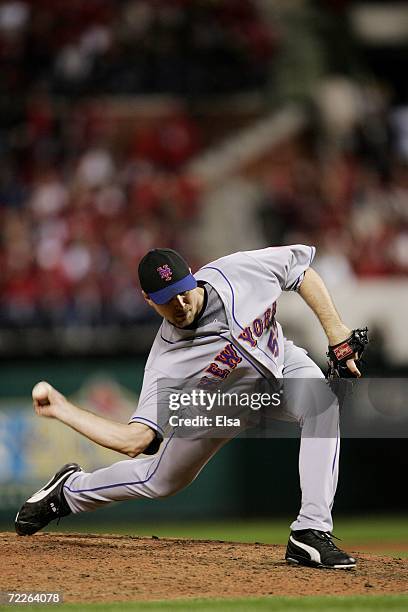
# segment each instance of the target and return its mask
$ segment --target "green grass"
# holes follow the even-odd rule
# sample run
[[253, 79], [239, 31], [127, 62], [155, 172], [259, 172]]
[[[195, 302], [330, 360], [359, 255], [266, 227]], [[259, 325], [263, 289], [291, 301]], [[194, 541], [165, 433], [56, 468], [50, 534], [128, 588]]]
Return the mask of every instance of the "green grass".
[[[177, 538], [246, 542], [257, 542], [279, 544], [284, 545], [287, 541], [289, 529], [289, 522], [283, 519], [275, 520], [254, 519], [250, 520], [206, 521], [195, 521], [179, 523], [115, 523], [107, 524], [96, 522], [90, 523], [91, 515], [82, 515], [79, 521], [77, 517], [69, 517], [61, 522], [58, 528], [54, 522], [44, 531], [119, 534], [125, 534], [150, 537], [153, 535], [164, 538], [168, 537]], [[341, 539], [340, 546], [346, 548], [372, 544], [378, 554], [404, 557], [408, 557], [408, 522], [405, 517], [397, 516], [374, 516], [370, 517], [340, 518], [335, 522], [334, 534]], [[0, 530], [14, 531], [13, 527], [9, 524], [0, 526]]]
[[[405, 612], [408, 608], [408, 596], [360, 596], [342, 597], [323, 596], [319, 597], [306, 597], [302, 598], [284, 597], [249, 598], [235, 599], [196, 599], [148, 602], [122, 602], [107, 604], [63, 604], [62, 609], [78, 611], [83, 610], [90, 611], [117, 612], [122, 611], [129, 612], [133, 611], [144, 612], [177, 612], [193, 610], [200, 612], [245, 612], [249, 611], [294, 612], [313, 612], [317, 611], [328, 612], [375, 612], [384, 611]], [[50, 612], [53, 607], [49, 606], [24, 606], [25, 610]], [[9, 606], [1, 606], [0, 609], [11, 610]]]
[[[288, 520], [235, 520], [211, 522], [199, 522], [195, 521], [179, 523], [151, 523], [105, 525], [96, 523], [92, 524], [80, 522], [75, 523], [75, 517], [67, 521], [60, 522], [58, 531], [66, 531], [127, 534], [143, 536], [151, 536], [198, 539], [220, 540], [246, 542], [258, 542], [280, 544], [286, 544], [289, 530]], [[396, 543], [401, 542], [406, 546], [408, 542], [408, 522], [406, 518], [393, 516], [342, 518], [335, 521], [334, 534], [341, 538], [342, 542], [355, 544], [364, 543], [380, 543], [384, 541], [384, 549], [387, 549], [387, 541], [393, 542], [393, 550]], [[55, 524], [51, 524], [49, 531], [56, 531]]]

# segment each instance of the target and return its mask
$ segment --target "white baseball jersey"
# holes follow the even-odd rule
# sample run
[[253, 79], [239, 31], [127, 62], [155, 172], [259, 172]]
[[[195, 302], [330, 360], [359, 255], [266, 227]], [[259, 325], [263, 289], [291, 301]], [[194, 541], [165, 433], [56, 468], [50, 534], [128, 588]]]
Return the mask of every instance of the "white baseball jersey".
[[225, 308], [227, 323], [216, 319], [196, 329], [180, 329], [164, 320], [157, 334], [148, 358], [138, 408], [129, 421], [144, 423], [155, 429], [161, 439], [164, 434], [163, 426], [158, 423], [157, 415], [160, 399], [159, 380], [181, 381], [184, 390], [189, 381], [200, 382], [201, 387], [209, 387], [214, 383], [227, 385], [232, 382], [236, 385], [248, 379], [252, 385], [254, 379], [261, 377], [281, 377], [284, 363], [284, 337], [282, 329], [276, 318], [276, 302], [283, 290], [297, 290], [306, 270], [310, 265], [315, 254], [315, 247], [300, 245], [292, 245], [236, 253], [219, 259], [204, 266], [194, 275], [197, 281], [209, 283], [217, 291]]

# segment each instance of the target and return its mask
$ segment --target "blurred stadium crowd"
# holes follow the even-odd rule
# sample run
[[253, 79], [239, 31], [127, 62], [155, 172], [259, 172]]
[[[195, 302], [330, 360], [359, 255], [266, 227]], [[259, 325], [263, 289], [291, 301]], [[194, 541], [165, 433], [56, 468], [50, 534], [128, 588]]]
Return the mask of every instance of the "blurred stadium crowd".
[[315, 263], [329, 284], [338, 284], [356, 277], [378, 277], [408, 275], [408, 165], [405, 159], [396, 159], [386, 166], [372, 164], [352, 151], [348, 153], [333, 153], [324, 158], [314, 155], [298, 159], [289, 172], [272, 171], [263, 186], [263, 199], [259, 213], [267, 244], [286, 244], [306, 241], [317, 246], [318, 256]]
[[[0, 3], [0, 63], [2, 75], [0, 86], [0, 143], [3, 161], [0, 171], [0, 208], [1, 222], [0, 263], [2, 268], [0, 320], [3, 325], [130, 322], [143, 318], [147, 312], [134, 288], [137, 262], [146, 249], [158, 244], [180, 247], [181, 233], [197, 211], [196, 186], [181, 171], [182, 165], [200, 148], [199, 126], [182, 110], [153, 126], [146, 126], [117, 151], [112, 140], [112, 132], [102, 109], [73, 105], [73, 100], [86, 96], [161, 93], [194, 96], [215, 93], [226, 93], [263, 86], [273, 43], [271, 31], [262, 24], [252, 2], [192, 3], [186, 0], [164, 1], [73, 0], [69, 2], [50, 0], [14, 0]], [[61, 110], [61, 100], [69, 96], [70, 103]]]
[[159, 244], [181, 248], [182, 233], [193, 219], [197, 209], [197, 190], [194, 182], [178, 169], [198, 146], [195, 126], [182, 112], [173, 115], [153, 126], [139, 130], [136, 140], [131, 133], [125, 148], [118, 152], [109, 138], [110, 123], [98, 113], [82, 108], [69, 114], [67, 138], [61, 138], [61, 127], [49, 104], [31, 108], [24, 127], [30, 142], [18, 152], [19, 160], [9, 160], [0, 171], [0, 209], [2, 232], [0, 259], [3, 272], [1, 276], [2, 319], [12, 325], [79, 323], [84, 322], [89, 324], [136, 321], [147, 312], [135, 287], [137, 263], [146, 250]]
[[[202, 185], [185, 170], [186, 163], [201, 152], [204, 139], [199, 122], [184, 104], [154, 123], [148, 121], [119, 134], [98, 97], [137, 94], [173, 94], [185, 99], [268, 89], [272, 63], [279, 52], [279, 34], [264, 22], [252, 0], [207, 2], [134, 0], [119, 2], [111, 0], [11, 0], [0, 3], [0, 148], [3, 160], [0, 169], [0, 326], [17, 327], [37, 325], [131, 323], [147, 319], [149, 312], [135, 289], [137, 261], [151, 246], [166, 245], [186, 252], [183, 233], [199, 219]], [[373, 149], [373, 139], [355, 131], [355, 142], [348, 150], [319, 158], [311, 146], [288, 168], [271, 169], [270, 176], [263, 183], [263, 201], [259, 212], [268, 244], [288, 243], [301, 238], [322, 247], [330, 265], [341, 266], [345, 273], [366, 276], [408, 274], [408, 159], [392, 134], [393, 115], [385, 113], [383, 119], [390, 127], [390, 137]], [[408, 125], [407, 117], [399, 117], [399, 127]]]
[[45, 81], [52, 92], [73, 95], [139, 94], [169, 92], [190, 97], [204, 94], [225, 93], [262, 86], [266, 83], [269, 59], [274, 49], [274, 35], [262, 21], [252, 0], [239, 1], [221, 0], [214, 2], [182, 0], [87, 0], [9, 0], [0, 5], [2, 83], [3, 91], [23, 94]]

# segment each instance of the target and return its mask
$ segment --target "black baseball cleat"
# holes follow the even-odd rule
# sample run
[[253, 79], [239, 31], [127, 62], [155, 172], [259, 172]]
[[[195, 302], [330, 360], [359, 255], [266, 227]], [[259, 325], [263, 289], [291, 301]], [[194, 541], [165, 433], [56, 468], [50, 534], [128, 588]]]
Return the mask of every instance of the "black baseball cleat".
[[334, 569], [351, 569], [356, 567], [356, 560], [337, 547], [332, 540], [332, 536], [330, 533], [311, 529], [300, 530], [292, 531], [289, 538], [285, 558], [288, 563], [297, 564], [312, 567]]
[[63, 494], [63, 486], [68, 477], [75, 472], [82, 471], [81, 467], [75, 463], [70, 463], [63, 466], [52, 478], [47, 484], [29, 498], [23, 505], [17, 514], [15, 521], [15, 529], [18, 535], [32, 535], [44, 527], [52, 520], [69, 515], [71, 511], [67, 503]]

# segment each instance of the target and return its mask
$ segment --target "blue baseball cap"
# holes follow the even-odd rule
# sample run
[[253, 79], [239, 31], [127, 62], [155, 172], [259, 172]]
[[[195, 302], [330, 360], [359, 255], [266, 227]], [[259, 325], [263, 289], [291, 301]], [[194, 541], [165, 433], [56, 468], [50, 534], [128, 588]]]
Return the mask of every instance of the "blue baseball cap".
[[157, 248], [149, 251], [141, 260], [139, 264], [138, 271], [140, 284], [143, 290], [153, 302], [159, 305], [165, 304], [178, 294], [191, 290], [197, 287], [197, 283], [187, 263], [180, 254], [171, 249], [167, 249]]

